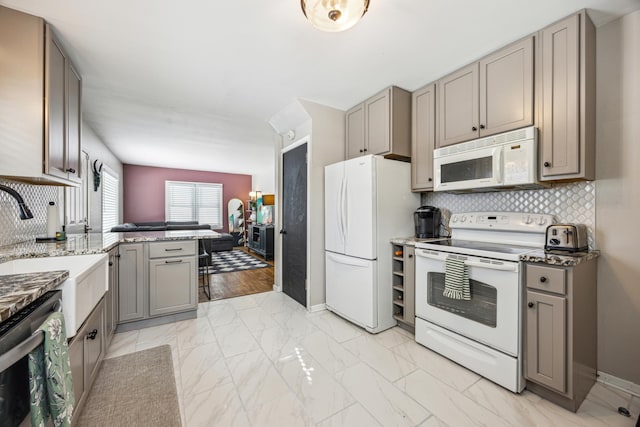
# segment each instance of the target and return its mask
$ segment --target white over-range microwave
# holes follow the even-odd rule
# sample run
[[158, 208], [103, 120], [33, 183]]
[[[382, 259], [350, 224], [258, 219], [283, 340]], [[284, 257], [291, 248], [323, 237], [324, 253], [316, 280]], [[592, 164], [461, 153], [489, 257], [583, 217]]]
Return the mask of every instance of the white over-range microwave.
[[533, 126], [521, 129], [487, 137], [434, 150], [434, 174], [435, 180], [434, 191], [471, 192], [476, 192], [506, 189], [522, 189], [539, 188], [543, 186], [537, 179], [538, 166], [537, 161], [537, 129]]

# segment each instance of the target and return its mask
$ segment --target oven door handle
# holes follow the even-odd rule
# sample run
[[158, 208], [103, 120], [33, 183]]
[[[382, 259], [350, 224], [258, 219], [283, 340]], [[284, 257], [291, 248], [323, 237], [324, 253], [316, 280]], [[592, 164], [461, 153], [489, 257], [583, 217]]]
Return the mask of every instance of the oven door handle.
[[443, 257], [437, 254], [432, 253], [426, 250], [419, 250], [415, 252], [416, 256], [420, 256], [420, 257], [432, 259], [441, 261], [445, 261]]
[[494, 264], [478, 262], [469, 261], [465, 261], [466, 266], [483, 268], [488, 269], [504, 271], [509, 271], [518, 272], [518, 264]]

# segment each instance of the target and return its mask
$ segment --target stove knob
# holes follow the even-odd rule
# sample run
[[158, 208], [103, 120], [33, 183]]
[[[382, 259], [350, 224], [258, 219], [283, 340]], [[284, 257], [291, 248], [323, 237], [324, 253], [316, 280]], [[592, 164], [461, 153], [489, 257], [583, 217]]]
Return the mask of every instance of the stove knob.
[[534, 220], [530, 217], [532, 216], [527, 215], [524, 220], [525, 224], [531, 224], [533, 221]]
[[464, 214], [461, 218], [461, 222], [465, 222], [467, 219], [467, 218]]
[[458, 222], [458, 217], [459, 216], [455, 215], [451, 217], [451, 221], [454, 223]]
[[540, 217], [537, 223], [538, 225], [542, 226], [546, 223], [546, 219], [544, 217]]

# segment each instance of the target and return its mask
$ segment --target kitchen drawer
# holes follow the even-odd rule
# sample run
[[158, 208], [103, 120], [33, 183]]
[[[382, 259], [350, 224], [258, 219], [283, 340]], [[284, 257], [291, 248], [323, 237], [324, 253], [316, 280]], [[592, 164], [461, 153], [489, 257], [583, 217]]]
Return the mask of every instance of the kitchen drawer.
[[532, 289], [536, 289], [564, 295], [566, 292], [566, 270], [563, 268], [559, 268], [528, 264], [526, 267], [526, 287]]
[[153, 242], [149, 244], [149, 258], [161, 258], [178, 256], [182, 257], [196, 254], [196, 241], [165, 241], [163, 242]]

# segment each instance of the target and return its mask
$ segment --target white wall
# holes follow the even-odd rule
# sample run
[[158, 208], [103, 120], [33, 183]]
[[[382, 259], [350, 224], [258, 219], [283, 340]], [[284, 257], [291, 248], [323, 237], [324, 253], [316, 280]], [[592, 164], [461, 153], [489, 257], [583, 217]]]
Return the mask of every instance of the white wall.
[[[324, 166], [344, 159], [345, 133], [344, 111], [339, 110], [304, 100], [300, 100], [289, 106], [272, 120], [272, 125], [280, 134], [282, 141], [281, 146], [284, 148], [304, 138], [308, 139], [307, 147], [308, 159], [308, 192], [307, 221], [308, 225], [307, 258], [308, 304], [309, 308], [325, 304], [324, 217]], [[282, 287], [281, 272], [281, 259], [280, 238], [276, 237], [276, 251], [279, 255], [276, 261], [276, 285]], [[282, 189], [282, 165], [280, 156], [278, 164], [278, 189]], [[286, 135], [291, 129], [296, 135], [290, 140]]]
[[[109, 168], [119, 176], [120, 180], [120, 222], [122, 222], [123, 208], [122, 200], [123, 190], [123, 167], [120, 161], [105, 145], [100, 138], [86, 122], [83, 122], [82, 137], [82, 142], [83, 150], [89, 154], [91, 166], [96, 159]], [[101, 232], [102, 224], [102, 184], [97, 192], [93, 191], [93, 172], [89, 171], [88, 179], [89, 179], [89, 202], [90, 217], [89, 224], [92, 229], [91, 232]]]
[[596, 225], [597, 243], [602, 252], [598, 265], [598, 370], [640, 385], [640, 251], [638, 247], [640, 240], [640, 229], [635, 222], [640, 210], [640, 12], [637, 11], [597, 29], [597, 90]]

